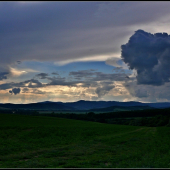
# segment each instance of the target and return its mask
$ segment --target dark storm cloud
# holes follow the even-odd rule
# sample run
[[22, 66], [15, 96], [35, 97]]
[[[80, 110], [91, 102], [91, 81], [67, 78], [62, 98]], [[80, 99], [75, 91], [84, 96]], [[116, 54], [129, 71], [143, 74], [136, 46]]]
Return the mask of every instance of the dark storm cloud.
[[127, 44], [121, 46], [122, 51], [121, 56], [124, 62], [128, 65], [130, 69], [135, 69], [137, 72], [137, 83], [140, 84], [158, 85], [162, 85], [166, 82], [169, 82], [170, 76], [170, 36], [166, 33], [157, 33], [153, 34], [146, 32], [142, 30], [137, 30], [134, 35], [131, 36]]
[[20, 93], [21, 89], [19, 88], [14, 88], [11, 90], [9, 90], [9, 93], [14, 94], [15, 94], [15, 95]]

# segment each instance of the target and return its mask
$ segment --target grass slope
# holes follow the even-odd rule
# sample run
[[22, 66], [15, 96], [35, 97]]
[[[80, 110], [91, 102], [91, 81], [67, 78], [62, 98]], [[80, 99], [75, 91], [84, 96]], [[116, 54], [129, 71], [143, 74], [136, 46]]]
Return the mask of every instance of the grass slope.
[[92, 109], [88, 111], [97, 112], [110, 112], [125, 111], [138, 110], [153, 109], [152, 107], [146, 106], [112, 106], [110, 107], [98, 109]]
[[38, 116], [10, 115], [0, 114], [0, 168], [169, 168], [170, 166], [169, 160], [170, 154], [170, 127], [145, 127], [137, 126], [115, 125], [66, 119]]

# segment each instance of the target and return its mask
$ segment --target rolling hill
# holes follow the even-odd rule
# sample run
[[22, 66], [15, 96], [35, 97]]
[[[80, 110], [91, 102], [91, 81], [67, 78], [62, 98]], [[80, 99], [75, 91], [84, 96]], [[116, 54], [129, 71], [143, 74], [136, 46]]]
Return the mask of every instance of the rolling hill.
[[76, 109], [70, 106], [67, 106], [53, 102], [48, 102], [50, 103], [37, 103], [21, 104], [13, 104], [9, 103], [5, 104], [0, 104], [0, 108], [16, 109], [20, 109], [35, 110], [74, 110]]
[[8, 103], [0, 104], [0, 110], [7, 109], [18, 109], [37, 110], [65, 110], [74, 111], [78, 110], [83, 111], [98, 111], [96, 110], [105, 111], [110, 111], [121, 110], [119, 111], [128, 110], [146, 109], [153, 108], [166, 108], [170, 107], [170, 103], [167, 102], [163, 103], [144, 103], [133, 101], [127, 102], [109, 101], [89, 101], [79, 100], [81, 101], [71, 102], [65, 102], [67, 103], [59, 102], [55, 102], [47, 101], [35, 103], [23, 104], [16, 104]]

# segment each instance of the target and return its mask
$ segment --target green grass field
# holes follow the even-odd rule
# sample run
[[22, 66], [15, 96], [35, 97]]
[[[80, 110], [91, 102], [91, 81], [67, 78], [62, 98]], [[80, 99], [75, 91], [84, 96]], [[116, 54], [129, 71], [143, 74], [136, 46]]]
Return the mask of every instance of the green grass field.
[[170, 168], [170, 127], [149, 127], [106, 124], [84, 121], [41, 116], [30, 116], [20, 115], [0, 114], [0, 168]]

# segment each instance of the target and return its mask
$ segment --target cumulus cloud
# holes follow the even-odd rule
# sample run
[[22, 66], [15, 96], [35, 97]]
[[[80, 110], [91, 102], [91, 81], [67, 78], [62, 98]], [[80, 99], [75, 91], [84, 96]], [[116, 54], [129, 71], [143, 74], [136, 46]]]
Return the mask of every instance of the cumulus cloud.
[[166, 33], [157, 33], [153, 34], [146, 32], [142, 30], [137, 30], [134, 35], [132, 35], [127, 43], [121, 46], [122, 51], [121, 52], [121, 57], [125, 63], [130, 67], [128, 68], [136, 70], [137, 74], [136, 79], [137, 77], [137, 83], [140, 84], [157, 85], [155, 86], [163, 85], [165, 82], [169, 82], [170, 76], [170, 36]]
[[22, 91], [22, 93], [28, 93], [29, 91], [29, 89], [27, 88], [23, 88]]
[[[73, 71], [69, 73], [69, 76], [72, 76], [71, 80], [70, 77], [66, 78], [67, 77], [51, 77], [46, 73], [41, 73], [36, 75], [35, 77], [48, 80], [50, 82], [44, 83], [36, 79], [32, 79], [23, 81], [21, 82], [13, 82], [0, 84], [0, 90], [4, 90], [16, 87], [23, 87], [22, 91], [24, 92], [22, 93], [26, 93], [28, 92], [28, 88], [35, 88], [51, 86], [55, 86], [59, 85], [61, 86], [65, 86], [72, 87], [70, 86], [78, 87], [76, 86], [87, 87], [101, 87], [97, 90], [104, 91], [109, 91], [106, 89], [109, 89], [115, 81], [124, 81], [128, 78], [129, 80], [129, 77], [124, 73], [116, 73], [110, 74], [108, 73], [98, 72], [93, 69], [88, 69], [90, 70], [85, 70]], [[104, 89], [103, 87], [104, 85]]]
[[26, 87], [22, 89], [22, 93], [27, 93], [40, 94], [45, 94], [46, 92], [45, 91], [41, 91], [41, 90], [35, 88], [31, 90], [28, 88]]
[[[42, 87], [43, 88], [50, 86], [64, 86], [70, 88], [72, 87], [81, 88], [85, 90], [89, 89], [93, 89], [93, 97], [97, 94], [98, 98], [100, 98], [105, 95], [112, 89], [115, 87], [114, 84], [115, 81], [122, 81], [126, 80], [127, 76], [123, 73], [116, 73], [112, 74], [99, 72], [93, 69], [88, 69], [90, 70], [85, 70], [73, 71], [68, 75], [74, 77], [70, 79], [65, 77], [51, 77], [46, 73], [41, 73], [36, 75], [35, 77], [48, 80], [50, 82], [43, 83], [40, 81], [36, 79], [32, 79], [20, 82], [16, 82], [6, 83], [0, 85], [0, 90], [4, 90], [16, 87], [16, 86], [22, 88], [22, 93], [24, 93], [45, 94], [45, 91], [42, 91], [37, 88]], [[14, 93], [10, 89], [9, 93]], [[85, 92], [88, 93], [90, 92]]]
[[56, 75], [60, 75], [56, 72], [52, 72], [51, 74]]
[[42, 91], [38, 89], [32, 89], [34, 90], [30, 93], [39, 94], [46, 94], [46, 92], [44, 91]]
[[11, 90], [9, 90], [9, 93], [14, 94], [16, 95], [20, 93], [21, 89], [19, 88], [14, 88]]
[[78, 83], [82, 83], [82, 81], [66, 81], [65, 78], [49, 78], [47, 79], [51, 81], [45, 85], [48, 86], [55, 85], [70, 86], [77, 86]]
[[21, 61], [17, 61], [17, 64], [21, 64]]
[[127, 81], [123, 83], [123, 85], [129, 93], [130, 95], [131, 96], [135, 98], [132, 100], [136, 100], [144, 102], [169, 102], [170, 100], [170, 82], [165, 83], [164, 85], [158, 86], [153, 86], [145, 84], [137, 84], [137, 80], [134, 79], [133, 81]]
[[99, 99], [100, 98], [102, 97], [115, 87], [114, 85], [108, 85], [101, 87], [97, 87], [95, 91], [97, 94]]
[[1, 72], [0, 75], [0, 80], [7, 79], [7, 76], [6, 75], [10, 73], [8, 72]]
[[41, 79], [46, 79], [48, 75], [47, 73], [40, 73], [35, 76]]

